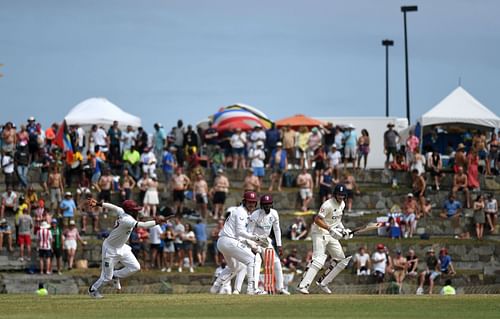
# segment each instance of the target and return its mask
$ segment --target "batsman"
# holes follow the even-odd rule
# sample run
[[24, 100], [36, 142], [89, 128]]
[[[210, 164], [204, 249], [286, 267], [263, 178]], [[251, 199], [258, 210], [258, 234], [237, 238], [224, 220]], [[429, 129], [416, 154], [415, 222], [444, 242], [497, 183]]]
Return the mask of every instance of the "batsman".
[[352, 256], [345, 257], [339, 239], [351, 239], [353, 235], [350, 229], [345, 228], [341, 220], [345, 204], [344, 200], [347, 194], [345, 186], [341, 184], [337, 184], [333, 191], [333, 197], [327, 200], [322, 204], [318, 213], [314, 218], [314, 222], [311, 228], [311, 235], [313, 243], [313, 257], [298, 287], [298, 291], [304, 294], [309, 294], [309, 288], [318, 271], [322, 269], [327, 259], [327, 251], [331, 258], [331, 263], [324, 273], [316, 282], [322, 291], [331, 295], [331, 291], [328, 286], [331, 281], [347, 266]]

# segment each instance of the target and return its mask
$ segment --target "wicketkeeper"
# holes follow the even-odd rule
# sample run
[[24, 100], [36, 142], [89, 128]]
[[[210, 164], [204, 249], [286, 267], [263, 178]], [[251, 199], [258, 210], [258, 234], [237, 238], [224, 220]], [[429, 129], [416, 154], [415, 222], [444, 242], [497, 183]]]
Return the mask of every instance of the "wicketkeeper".
[[337, 184], [334, 189], [332, 198], [324, 202], [315, 218], [311, 230], [311, 235], [313, 243], [313, 257], [298, 287], [298, 291], [304, 294], [309, 294], [309, 287], [320, 269], [322, 269], [327, 258], [326, 251], [330, 255], [331, 259], [330, 265], [322, 276], [316, 282], [319, 287], [326, 293], [331, 294], [328, 284], [347, 266], [352, 256], [345, 257], [342, 247], [339, 241], [341, 239], [349, 239], [353, 236], [351, 230], [344, 227], [341, 221], [343, 212], [345, 206], [346, 190], [345, 186], [341, 184]]

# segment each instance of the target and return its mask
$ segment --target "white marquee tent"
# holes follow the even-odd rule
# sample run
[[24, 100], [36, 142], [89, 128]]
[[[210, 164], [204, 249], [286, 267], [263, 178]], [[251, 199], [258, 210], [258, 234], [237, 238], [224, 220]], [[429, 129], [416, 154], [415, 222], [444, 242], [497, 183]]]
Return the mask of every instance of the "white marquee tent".
[[464, 89], [462, 87], [458, 87], [430, 110], [424, 114], [419, 121], [422, 127], [433, 125], [459, 123], [470, 124], [479, 126], [495, 128], [500, 126], [500, 119], [490, 110], [478, 101]]
[[90, 98], [80, 103], [71, 109], [69, 113], [65, 116], [66, 124], [71, 125], [78, 124], [84, 127], [89, 127], [94, 124], [106, 126], [111, 126], [114, 120], [119, 121], [119, 126], [123, 128], [129, 125], [135, 128], [141, 126], [141, 119], [124, 111], [119, 107], [109, 101], [105, 98], [99, 97], [101, 98]]

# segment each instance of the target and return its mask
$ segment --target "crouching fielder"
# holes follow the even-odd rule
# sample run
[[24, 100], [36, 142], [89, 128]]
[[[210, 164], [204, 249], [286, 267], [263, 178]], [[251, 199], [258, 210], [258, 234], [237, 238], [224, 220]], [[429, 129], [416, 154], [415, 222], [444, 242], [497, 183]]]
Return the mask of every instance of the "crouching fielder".
[[[94, 199], [89, 199], [88, 203], [90, 207], [100, 206], [117, 215], [117, 219], [113, 229], [103, 243], [102, 248], [102, 266], [100, 278], [88, 289], [89, 295], [94, 298], [103, 298], [99, 291], [102, 285], [113, 280], [114, 287], [118, 290], [121, 290], [120, 278], [125, 278], [140, 270], [140, 265], [136, 258], [131, 251], [131, 247], [126, 244], [132, 231], [136, 227], [150, 228], [156, 225], [156, 221], [139, 222], [136, 220], [139, 213], [142, 209], [134, 200], [125, 200], [122, 205], [122, 208], [109, 203], [98, 202]], [[114, 267], [119, 261], [124, 267], [114, 272]]]
[[309, 290], [310, 285], [320, 269], [322, 269], [327, 258], [326, 251], [332, 259], [330, 265], [323, 275], [316, 281], [317, 285], [326, 293], [330, 294], [331, 292], [328, 285], [348, 264], [352, 256], [345, 257], [344, 253], [340, 244], [339, 239], [348, 239], [352, 238], [352, 232], [344, 227], [341, 221], [342, 215], [345, 205], [346, 190], [345, 186], [341, 184], [337, 184], [334, 189], [332, 198], [324, 202], [314, 220], [314, 223], [311, 228], [311, 233], [313, 244], [313, 257], [298, 287], [298, 291], [304, 294], [309, 294]]

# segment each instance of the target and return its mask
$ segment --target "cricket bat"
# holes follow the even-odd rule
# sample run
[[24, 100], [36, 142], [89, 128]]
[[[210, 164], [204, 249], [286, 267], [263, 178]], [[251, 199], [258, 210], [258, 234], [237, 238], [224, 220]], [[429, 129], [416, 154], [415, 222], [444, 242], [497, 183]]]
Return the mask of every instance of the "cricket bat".
[[369, 222], [369, 223], [363, 226], [358, 227], [351, 230], [352, 235], [353, 234], [357, 234], [366, 232], [377, 229], [386, 225], [385, 224], [384, 222]]

